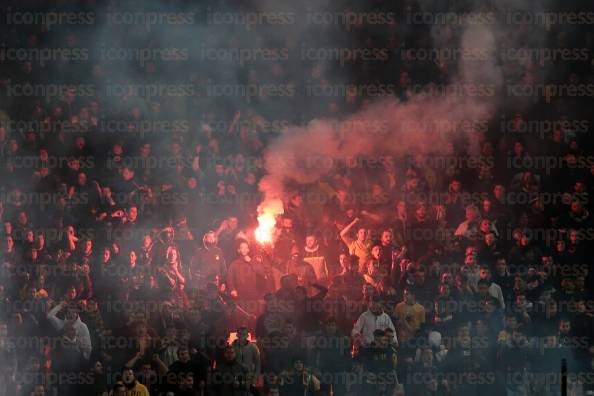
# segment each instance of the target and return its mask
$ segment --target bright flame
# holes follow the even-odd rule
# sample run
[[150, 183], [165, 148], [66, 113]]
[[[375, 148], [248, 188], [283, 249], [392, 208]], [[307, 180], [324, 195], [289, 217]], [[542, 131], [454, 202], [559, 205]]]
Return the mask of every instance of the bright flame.
[[258, 242], [262, 244], [267, 244], [273, 242], [273, 233], [276, 222], [276, 216], [284, 212], [283, 204], [281, 200], [273, 199], [263, 202], [258, 208], [258, 212], [259, 214], [257, 219], [259, 224], [255, 231], [255, 237]]
[[255, 235], [256, 239], [259, 243], [264, 244], [272, 242], [272, 235], [275, 224], [276, 223], [273, 215], [269, 214], [261, 214], [258, 218], [259, 225], [255, 231]]

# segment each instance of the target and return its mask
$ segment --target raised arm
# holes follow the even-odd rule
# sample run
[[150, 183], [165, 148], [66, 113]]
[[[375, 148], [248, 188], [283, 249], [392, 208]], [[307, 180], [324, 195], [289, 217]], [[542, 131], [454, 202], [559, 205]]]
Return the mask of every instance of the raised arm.
[[341, 230], [340, 235], [341, 239], [347, 246], [351, 243], [352, 243], [353, 239], [348, 236], [348, 234], [355, 224], [356, 224], [361, 220], [357, 217], [350, 223]]

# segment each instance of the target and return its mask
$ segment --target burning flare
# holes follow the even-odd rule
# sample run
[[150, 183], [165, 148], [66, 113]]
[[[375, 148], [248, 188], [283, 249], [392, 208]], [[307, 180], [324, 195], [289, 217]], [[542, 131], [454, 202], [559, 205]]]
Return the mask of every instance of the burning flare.
[[273, 199], [263, 202], [258, 208], [258, 212], [259, 214], [257, 219], [259, 224], [255, 231], [255, 237], [258, 242], [262, 244], [267, 244], [273, 242], [273, 238], [274, 228], [276, 224], [276, 216], [284, 212], [282, 201], [279, 199]]

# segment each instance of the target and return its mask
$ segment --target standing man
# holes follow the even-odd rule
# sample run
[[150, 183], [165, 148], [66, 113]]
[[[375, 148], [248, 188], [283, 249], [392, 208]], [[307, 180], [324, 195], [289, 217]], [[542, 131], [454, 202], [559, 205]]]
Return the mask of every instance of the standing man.
[[272, 274], [267, 272], [262, 262], [251, 257], [249, 245], [247, 241], [241, 241], [238, 248], [239, 257], [230, 264], [227, 276], [227, 288], [231, 296], [238, 299], [237, 303], [246, 311], [254, 314], [259, 311], [259, 302], [265, 293], [272, 291], [270, 285], [273, 284]]
[[364, 227], [359, 225], [356, 229], [356, 240], [349, 236], [349, 232], [354, 226], [360, 222], [360, 218], [356, 218], [340, 231], [340, 237], [347, 247], [350, 255], [354, 255], [359, 258], [358, 263], [359, 272], [363, 273], [367, 262], [370, 257], [370, 243], [367, 237], [367, 229]]
[[[395, 333], [395, 329], [394, 325], [388, 314], [384, 312], [379, 296], [374, 296], [368, 304], [368, 310], [362, 313], [356, 322], [352, 331], [352, 335], [354, 342], [359, 344], [362, 346], [367, 346], [373, 342], [375, 330], [383, 330], [390, 328]], [[394, 333], [393, 345], [397, 345], [398, 339]]]
[[251, 387], [255, 387], [261, 371], [261, 363], [260, 352], [257, 345], [254, 343], [249, 341], [248, 336], [248, 328], [243, 326], [237, 329], [237, 339], [233, 341], [232, 345], [235, 351], [237, 361], [248, 369], [248, 382]]
[[425, 310], [423, 306], [416, 302], [415, 295], [412, 289], [408, 288], [404, 292], [404, 301], [398, 303], [394, 309], [394, 316], [397, 321], [398, 329], [398, 337], [401, 342], [407, 341], [413, 338], [419, 330], [421, 326], [425, 321]]
[[306, 236], [305, 243], [304, 256], [303, 260], [312, 266], [316, 274], [317, 282], [326, 284], [328, 280], [329, 275], [326, 258], [321, 250], [321, 248], [316, 236], [313, 232], [308, 232]]
[[227, 272], [227, 268], [223, 252], [218, 246], [218, 238], [216, 232], [211, 230], [205, 233], [202, 239], [202, 247], [197, 248], [190, 264], [190, 276], [193, 281], [199, 280], [202, 285], [210, 282], [215, 282], [220, 287], [226, 278]]

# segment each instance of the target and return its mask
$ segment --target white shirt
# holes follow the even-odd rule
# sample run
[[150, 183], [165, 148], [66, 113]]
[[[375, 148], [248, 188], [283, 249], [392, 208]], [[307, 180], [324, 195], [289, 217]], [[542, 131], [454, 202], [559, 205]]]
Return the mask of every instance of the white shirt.
[[398, 341], [397, 340], [395, 328], [390, 317], [384, 312], [376, 316], [368, 310], [361, 314], [354, 326], [352, 332], [352, 336], [355, 337], [359, 335], [361, 336], [361, 345], [369, 345], [374, 340], [373, 334], [376, 329], [384, 330], [390, 328], [394, 333], [394, 342], [397, 346]]
[[[87, 325], [83, 323], [78, 316], [76, 320], [73, 325], [73, 326], [76, 331], [79, 349], [85, 359], [89, 360], [92, 350], [90, 334]], [[46, 317], [53, 326], [58, 331], [63, 329], [66, 322], [65, 320], [59, 319], [56, 315], [60, 310], [62, 308], [60, 304], [58, 304], [47, 313]]]
[[505, 303], [504, 298], [501, 287], [497, 284], [493, 282], [492, 282], [488, 290], [489, 295], [498, 299], [500, 304], [500, 308], [505, 310]]

